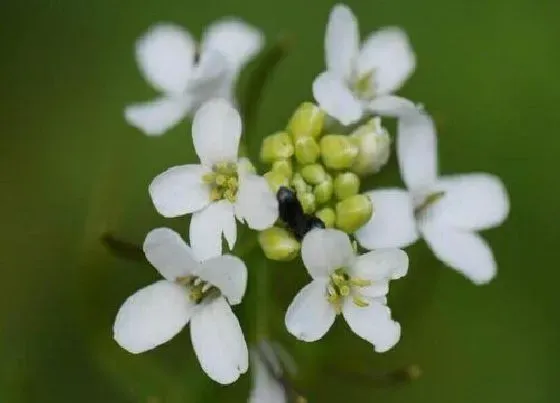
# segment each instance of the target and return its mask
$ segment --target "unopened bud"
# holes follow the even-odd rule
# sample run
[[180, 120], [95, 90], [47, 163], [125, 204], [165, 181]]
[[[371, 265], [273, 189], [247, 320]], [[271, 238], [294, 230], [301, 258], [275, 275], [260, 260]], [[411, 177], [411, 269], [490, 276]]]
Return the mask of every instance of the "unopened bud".
[[316, 105], [310, 102], [305, 102], [300, 105], [293, 115], [288, 125], [287, 129], [292, 135], [294, 139], [301, 137], [307, 136], [316, 138], [319, 137], [322, 131], [325, 118], [325, 112]]
[[347, 233], [353, 233], [369, 221], [373, 213], [373, 205], [370, 199], [365, 195], [361, 194], [357, 194], [339, 202], [335, 205], [336, 213], [336, 218], [335, 227]]
[[313, 164], [318, 158], [320, 154], [320, 148], [314, 138], [305, 136], [295, 139], [295, 156], [297, 160], [300, 164]]
[[349, 136], [343, 135], [338, 135], [330, 134], [332, 135], [327, 135], [321, 138], [320, 145], [320, 150], [323, 162], [328, 168], [335, 169], [346, 169], [352, 166], [359, 152], [359, 148]]
[[297, 173], [293, 175], [292, 182], [293, 187], [296, 191], [296, 193], [303, 193], [307, 192], [307, 184], [304, 179], [301, 175], [300, 173]]
[[289, 159], [281, 159], [273, 162], [271, 168], [272, 171], [279, 173], [289, 178], [291, 178], [293, 173], [292, 164], [291, 160]]
[[313, 192], [315, 196], [316, 202], [318, 204], [323, 204], [328, 202], [331, 200], [333, 193], [333, 182], [331, 177], [327, 174], [326, 179], [322, 182], [314, 187]]
[[267, 163], [271, 163], [276, 160], [281, 159], [288, 159], [293, 155], [294, 151], [292, 140], [288, 133], [284, 132], [279, 132], [265, 137], [262, 143], [260, 155], [262, 162]]
[[312, 164], [304, 166], [301, 170], [301, 174], [305, 181], [310, 184], [316, 185], [326, 180], [327, 176], [326, 172], [321, 164]]
[[355, 141], [359, 148], [359, 152], [351, 168], [352, 171], [362, 176], [378, 172], [387, 162], [390, 155], [391, 139], [386, 129], [381, 124], [381, 119], [378, 117], [372, 119], [352, 133], [350, 137]]
[[271, 227], [259, 233], [258, 238], [259, 243], [265, 255], [268, 259], [280, 261], [288, 261], [294, 259], [298, 255], [300, 248], [299, 242], [294, 238], [292, 234], [285, 229], [277, 227]]
[[360, 181], [359, 177], [355, 174], [351, 172], [345, 172], [339, 174], [335, 177], [334, 184], [334, 193], [338, 200], [343, 200], [351, 196], [358, 194], [360, 186]]
[[273, 192], [276, 193], [280, 187], [284, 186], [285, 187], [289, 187], [289, 178], [279, 172], [275, 171], [269, 171], [263, 175]]
[[310, 192], [305, 192], [303, 193], [299, 193], [298, 192], [297, 197], [303, 209], [304, 213], [309, 214], [313, 213], [315, 211], [316, 207], [315, 196]]
[[336, 216], [335, 211], [331, 208], [325, 207], [315, 213], [315, 216], [320, 219], [324, 223], [326, 228], [330, 228], [334, 227]]

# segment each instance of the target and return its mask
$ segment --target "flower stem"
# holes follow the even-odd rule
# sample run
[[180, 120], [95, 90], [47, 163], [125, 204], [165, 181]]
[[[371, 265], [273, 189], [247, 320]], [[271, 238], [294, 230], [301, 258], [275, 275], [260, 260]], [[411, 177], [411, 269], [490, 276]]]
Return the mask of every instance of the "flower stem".
[[140, 262], [146, 262], [146, 260], [142, 247], [133, 243], [128, 242], [123, 240], [109, 232], [103, 234], [100, 239], [101, 242], [110, 253], [117, 257], [129, 260]]

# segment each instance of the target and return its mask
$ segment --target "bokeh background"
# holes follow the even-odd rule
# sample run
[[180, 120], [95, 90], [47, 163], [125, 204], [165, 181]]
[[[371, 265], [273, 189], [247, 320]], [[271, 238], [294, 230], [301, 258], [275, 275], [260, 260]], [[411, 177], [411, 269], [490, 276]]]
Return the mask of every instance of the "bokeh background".
[[[167, 225], [186, 233], [186, 219], [163, 220], [152, 207], [146, 187], [154, 176], [169, 166], [194, 160], [187, 120], [161, 138], [148, 138], [124, 122], [123, 107], [130, 102], [150, 99], [155, 94], [139, 75], [133, 54], [134, 39], [157, 21], [171, 21], [185, 26], [196, 36], [215, 18], [235, 14], [262, 28], [270, 44], [283, 33], [294, 35], [293, 47], [272, 78], [261, 101], [252, 140], [282, 128], [299, 102], [310, 99], [312, 78], [323, 68], [323, 36], [331, 1], [184, 0], [136, 1], [4, 0], [0, 3], [0, 82], [0, 215], [0, 402], [245, 402], [251, 378], [247, 375], [231, 387], [218, 387], [201, 372], [186, 332], [154, 351], [134, 357], [113, 343], [111, 328], [118, 306], [131, 293], [158, 277], [150, 265], [117, 259], [101, 247], [98, 236], [108, 229], [137, 244], [154, 226]], [[320, 343], [307, 344], [296, 341], [283, 328], [283, 312], [307, 277], [298, 265], [266, 263], [258, 249], [246, 257], [251, 270], [268, 270], [273, 287], [268, 290], [268, 319], [272, 335], [293, 354], [301, 370], [297, 382], [311, 402], [359, 401], [364, 402], [559, 402], [560, 351], [557, 290], [560, 279], [557, 251], [560, 197], [558, 190], [560, 72], [560, 3], [550, 0], [389, 0], [347, 1], [359, 18], [363, 35], [384, 25], [401, 25], [409, 34], [418, 57], [418, 69], [400, 93], [427, 106], [438, 126], [442, 172], [449, 173], [487, 171], [501, 176], [509, 189], [512, 203], [510, 219], [500, 228], [485, 233], [499, 262], [499, 277], [488, 286], [477, 287], [437, 261], [422, 242], [410, 247], [411, 268], [409, 276], [393, 284], [389, 302], [404, 330], [397, 348], [381, 356], [350, 332], [341, 320]], [[412, 363], [422, 367], [423, 377], [406, 385], [379, 387], [370, 378]], [[385, 172], [371, 183], [400, 185], [393, 156]], [[237, 311], [249, 332], [253, 327], [254, 305], [248, 304]], [[244, 72], [241, 87], [255, 68], [255, 63]]]

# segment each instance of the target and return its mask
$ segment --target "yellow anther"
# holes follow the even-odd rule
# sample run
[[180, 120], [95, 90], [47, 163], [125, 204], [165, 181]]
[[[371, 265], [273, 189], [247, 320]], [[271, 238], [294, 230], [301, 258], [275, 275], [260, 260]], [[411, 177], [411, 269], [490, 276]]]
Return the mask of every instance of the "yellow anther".
[[210, 199], [213, 201], [216, 201], [222, 199], [222, 192], [221, 190], [217, 188], [213, 188], [211, 191], [210, 195]]
[[204, 174], [202, 178], [203, 182], [207, 184], [212, 184], [214, 183], [216, 178], [216, 174], [212, 172], [211, 172]]
[[340, 294], [340, 295], [345, 297], [349, 295], [350, 293], [350, 287], [347, 285], [342, 285], [339, 290]]
[[351, 285], [358, 287], [367, 287], [372, 285], [372, 281], [364, 279], [358, 278], [352, 278], [350, 281]]
[[352, 298], [354, 304], [359, 307], [365, 307], [369, 306], [369, 302], [363, 297], [359, 295], [354, 295]]
[[233, 190], [232, 189], [228, 189], [224, 192], [223, 197], [224, 198], [230, 202], [233, 203], [235, 202], [235, 195]]
[[332, 282], [337, 286], [340, 286], [345, 283], [345, 279], [343, 275], [338, 273], [335, 273], [331, 275]]
[[227, 181], [227, 185], [232, 189], [237, 189], [238, 187], [238, 180], [236, 177], [232, 176], [230, 177], [229, 177]]
[[227, 180], [227, 177], [223, 174], [218, 174], [217, 176], [216, 174], [215, 181], [216, 185], [220, 186], [224, 186]]

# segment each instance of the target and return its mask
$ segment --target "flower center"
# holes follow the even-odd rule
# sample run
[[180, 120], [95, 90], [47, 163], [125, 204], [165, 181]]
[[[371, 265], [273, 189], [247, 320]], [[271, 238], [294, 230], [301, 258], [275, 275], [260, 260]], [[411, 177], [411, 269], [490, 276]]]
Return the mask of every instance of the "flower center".
[[441, 191], [436, 191], [438, 192], [433, 192], [429, 194], [415, 207], [414, 211], [414, 215], [416, 219], [420, 219], [426, 212], [429, 208], [431, 206], [436, 203], [444, 197], [445, 192]]
[[351, 84], [351, 88], [355, 95], [360, 99], [366, 101], [372, 101], [375, 97], [375, 89], [373, 83], [374, 70], [372, 69], [356, 77]]
[[367, 287], [371, 285], [372, 281], [359, 278], [352, 278], [348, 273], [346, 268], [337, 268], [330, 276], [330, 280], [327, 289], [327, 299], [334, 307], [337, 313], [341, 312], [344, 299], [350, 295], [354, 304], [360, 307], [365, 307], [369, 305], [368, 301], [359, 292], [359, 288]]
[[211, 284], [195, 276], [185, 276], [177, 279], [176, 282], [186, 288], [190, 299], [196, 304], [200, 303], [202, 300], [211, 296], [215, 296], [220, 294], [219, 289], [215, 287]]
[[210, 200], [215, 201], [225, 199], [231, 202], [235, 202], [239, 184], [239, 180], [237, 166], [235, 163], [231, 163], [220, 163], [213, 166], [212, 172], [208, 173], [203, 176], [203, 181], [211, 186]]

